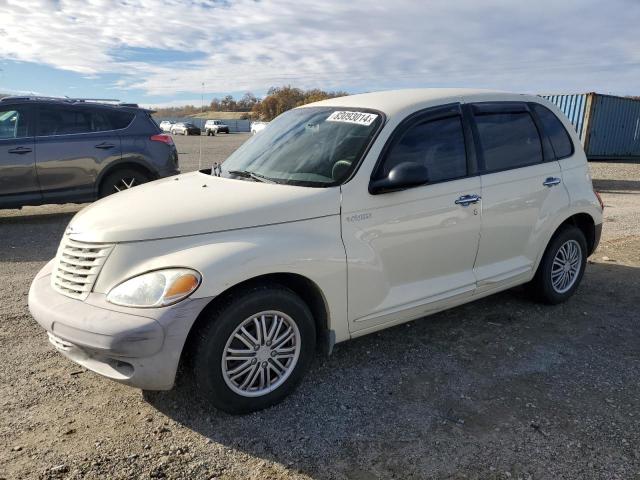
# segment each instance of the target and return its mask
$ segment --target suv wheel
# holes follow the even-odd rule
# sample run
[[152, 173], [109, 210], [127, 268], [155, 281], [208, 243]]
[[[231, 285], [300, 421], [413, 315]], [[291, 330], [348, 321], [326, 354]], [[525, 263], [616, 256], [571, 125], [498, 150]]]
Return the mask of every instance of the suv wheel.
[[207, 136], [215, 136], [215, 132], [212, 130], [207, 130]]
[[99, 192], [99, 198], [103, 198], [114, 193], [131, 188], [149, 181], [150, 179], [148, 175], [138, 170], [130, 168], [121, 168], [107, 175], [102, 181]]
[[531, 285], [533, 292], [540, 300], [550, 304], [557, 304], [566, 300], [574, 294], [583, 276], [586, 264], [587, 252], [587, 245], [585, 237], [581, 230], [573, 226], [567, 226], [557, 232], [548, 245]]
[[312, 359], [315, 348], [315, 324], [309, 308], [295, 293], [285, 287], [275, 286], [271, 287], [256, 287], [246, 290], [215, 311], [204, 328], [198, 332], [193, 352], [193, 371], [198, 388], [215, 407], [230, 413], [245, 413], [266, 408], [279, 402], [295, 389]]

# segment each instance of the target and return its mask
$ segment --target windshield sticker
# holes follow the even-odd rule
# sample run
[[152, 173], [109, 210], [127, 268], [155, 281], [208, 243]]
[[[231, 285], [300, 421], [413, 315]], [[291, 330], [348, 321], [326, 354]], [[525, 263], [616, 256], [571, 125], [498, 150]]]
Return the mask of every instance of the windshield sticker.
[[334, 111], [325, 121], [332, 122], [338, 122], [351, 123], [365, 126], [369, 126], [377, 119], [378, 115], [369, 113], [350, 111]]

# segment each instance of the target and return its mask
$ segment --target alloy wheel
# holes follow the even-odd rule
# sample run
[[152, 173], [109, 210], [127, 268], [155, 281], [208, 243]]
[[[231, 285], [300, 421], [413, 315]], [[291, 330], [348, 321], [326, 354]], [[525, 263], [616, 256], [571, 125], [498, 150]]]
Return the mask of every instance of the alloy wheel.
[[256, 397], [270, 393], [284, 383], [296, 367], [301, 352], [301, 335], [296, 323], [290, 316], [278, 311], [263, 311], [246, 318], [231, 334], [224, 348], [221, 364], [224, 381], [230, 389], [241, 396]]
[[579, 275], [582, 264], [582, 250], [580, 244], [575, 240], [568, 240], [560, 246], [553, 260], [551, 271], [551, 281], [553, 289], [561, 295], [571, 289]]

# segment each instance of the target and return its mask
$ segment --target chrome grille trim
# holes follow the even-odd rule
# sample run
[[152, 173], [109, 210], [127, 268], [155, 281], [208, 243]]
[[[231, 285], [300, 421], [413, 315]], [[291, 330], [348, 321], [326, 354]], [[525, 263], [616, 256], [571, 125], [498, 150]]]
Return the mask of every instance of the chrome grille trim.
[[81, 300], [86, 299], [91, 291], [104, 263], [114, 247], [113, 244], [78, 242], [65, 236], [60, 245], [51, 277], [52, 288], [65, 296]]

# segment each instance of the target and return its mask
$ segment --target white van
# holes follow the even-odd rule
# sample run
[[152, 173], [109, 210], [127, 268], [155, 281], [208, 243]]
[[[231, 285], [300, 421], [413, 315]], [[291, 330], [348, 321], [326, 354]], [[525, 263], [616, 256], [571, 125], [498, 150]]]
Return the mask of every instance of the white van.
[[589, 256], [599, 243], [603, 207], [593, 190], [585, 156], [572, 126], [549, 101], [533, 96], [468, 90], [428, 89], [372, 93], [331, 99], [287, 111], [230, 156], [218, 170], [194, 172], [159, 180], [103, 199], [82, 210], [71, 220], [55, 258], [36, 275], [29, 294], [29, 308], [56, 348], [72, 360], [111, 379], [144, 389], [171, 389], [181, 361], [213, 405], [228, 412], [246, 412], [274, 405], [294, 389], [319, 346], [329, 352], [335, 343], [426, 316], [527, 282], [540, 300], [550, 303], [564, 302], [578, 289]]

